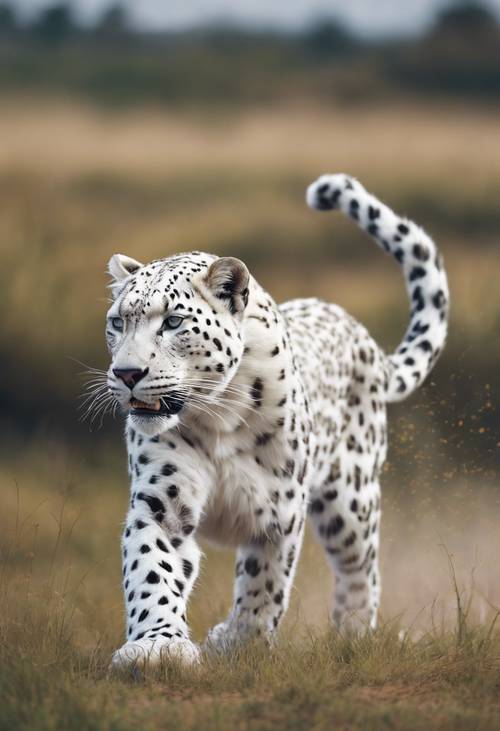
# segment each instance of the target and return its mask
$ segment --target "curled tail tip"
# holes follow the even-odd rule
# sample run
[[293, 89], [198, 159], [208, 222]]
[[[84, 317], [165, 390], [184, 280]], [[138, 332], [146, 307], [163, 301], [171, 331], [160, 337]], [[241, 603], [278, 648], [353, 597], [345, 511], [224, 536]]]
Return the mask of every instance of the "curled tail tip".
[[326, 174], [322, 175], [309, 185], [306, 192], [306, 201], [308, 206], [313, 209], [322, 211], [333, 210], [339, 208], [338, 201], [343, 191], [353, 187], [354, 180], [352, 177], [342, 173], [336, 174]]
[[425, 379], [432, 369], [445, 344], [447, 329], [449, 297], [447, 279], [440, 255], [433, 240], [411, 220], [401, 217], [370, 193], [354, 178], [344, 174], [327, 174], [321, 176], [307, 188], [306, 201], [310, 207], [322, 211], [340, 209], [362, 229], [367, 232], [382, 249], [393, 256], [402, 267], [410, 302], [410, 321], [404, 338], [396, 352], [388, 357], [387, 401], [400, 401], [414, 391]]

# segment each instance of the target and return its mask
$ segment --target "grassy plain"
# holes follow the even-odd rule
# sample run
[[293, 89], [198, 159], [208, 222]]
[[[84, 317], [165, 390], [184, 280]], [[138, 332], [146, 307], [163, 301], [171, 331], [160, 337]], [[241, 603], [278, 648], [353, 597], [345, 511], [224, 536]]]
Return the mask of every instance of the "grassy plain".
[[[295, 105], [222, 114], [147, 109], [115, 113], [57, 100], [34, 103], [17, 98], [0, 102], [0, 290], [2, 317], [0, 398], [4, 439], [0, 475], [0, 730], [110, 729], [308, 729], [496, 729], [500, 723], [500, 639], [494, 623], [500, 603], [500, 496], [497, 473], [500, 330], [499, 248], [500, 141], [497, 110], [420, 104], [356, 109]], [[206, 659], [195, 673], [166, 667], [163, 674], [137, 683], [108, 678], [106, 668], [112, 649], [121, 643], [123, 624], [118, 543], [128, 495], [119, 424], [107, 420], [99, 432], [77, 422], [76, 403], [81, 384], [74, 359], [105, 368], [102, 325], [106, 304], [105, 262], [116, 250], [144, 260], [195, 247], [242, 257], [277, 300], [313, 294], [340, 303], [362, 320], [388, 349], [396, 344], [407, 321], [406, 297], [398, 269], [346, 221], [309, 212], [302, 201], [306, 184], [323, 170], [351, 172], [400, 211], [416, 218], [439, 240], [450, 275], [453, 305], [450, 344], [428, 385], [410, 402], [392, 410], [389, 461], [385, 475], [382, 563], [384, 586], [381, 629], [373, 637], [351, 643], [334, 635], [327, 623], [331, 581], [323, 557], [309, 536], [305, 544], [291, 606], [278, 646], [270, 656], [255, 645], [226, 660]], [[233, 568], [230, 554], [205, 546], [206, 558], [189, 613], [197, 640], [229, 608]]]

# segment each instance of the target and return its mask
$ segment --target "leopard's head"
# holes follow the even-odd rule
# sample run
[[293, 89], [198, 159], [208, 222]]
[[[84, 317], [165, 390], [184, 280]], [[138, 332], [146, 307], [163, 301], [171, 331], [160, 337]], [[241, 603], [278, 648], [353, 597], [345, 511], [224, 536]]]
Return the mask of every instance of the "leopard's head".
[[244, 349], [242, 321], [248, 298], [250, 277], [246, 266], [237, 259], [195, 252], [173, 256], [144, 264], [120, 254], [114, 255], [109, 263], [113, 301], [107, 314], [106, 337], [112, 360], [108, 372], [108, 386], [115, 399], [126, 412], [135, 428], [147, 435], [154, 436], [177, 425], [184, 409], [193, 408], [203, 400], [207, 403], [225, 388], [234, 375], [241, 361]]

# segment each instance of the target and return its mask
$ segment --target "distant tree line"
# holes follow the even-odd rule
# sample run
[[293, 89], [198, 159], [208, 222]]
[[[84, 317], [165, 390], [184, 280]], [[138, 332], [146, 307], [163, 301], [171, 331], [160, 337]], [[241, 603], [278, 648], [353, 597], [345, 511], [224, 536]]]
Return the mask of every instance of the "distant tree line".
[[[68, 91], [111, 101], [138, 102], [146, 100], [175, 102], [181, 100], [233, 100], [238, 103], [280, 98], [285, 94], [300, 93], [307, 88], [323, 100], [362, 97], [383, 90], [395, 89], [429, 93], [453, 93], [500, 98], [500, 29], [496, 17], [487, 6], [473, 0], [456, 0], [438, 12], [430, 29], [418, 39], [363, 40], [337, 20], [330, 18], [319, 19], [298, 33], [246, 30], [241, 27], [223, 26], [180, 32], [140, 32], [131, 22], [125, 3], [115, 2], [107, 6], [91, 26], [82, 26], [75, 16], [71, 2], [59, 1], [43, 8], [28, 20], [19, 18], [13, 0], [0, 0], [0, 88]], [[61, 65], [61, 54], [65, 54], [65, 62]]]
[[[50, 43], [71, 39], [75, 36], [106, 39], [119, 35], [141, 35], [131, 22], [126, 2], [113, 2], [106, 6], [92, 25], [83, 27], [76, 19], [71, 1], [66, 2], [59, 0], [42, 8], [30, 19], [21, 21], [18, 15], [14, 0], [0, 0], [0, 33], [3, 38], [24, 36], [33, 38], [37, 37]], [[449, 5], [437, 13], [432, 33], [468, 35], [489, 30], [497, 25], [496, 17], [488, 7], [475, 0], [451, 0]], [[301, 33], [313, 47], [321, 53], [330, 51], [335, 48], [351, 46], [355, 40], [360, 43], [340, 22], [330, 19], [319, 19]], [[240, 28], [234, 30], [237, 34], [246, 33]], [[257, 34], [247, 30], [248, 35]], [[225, 28], [224, 32], [228, 32], [231, 28]]]
[[133, 28], [127, 24], [127, 12], [124, 5], [118, 2], [108, 6], [94, 24], [85, 30], [78, 23], [74, 15], [71, 3], [57, 2], [40, 9], [31, 19], [21, 22], [16, 11], [14, 3], [3, 0], [0, 4], [0, 35], [4, 38], [34, 38], [51, 43], [61, 42], [73, 38], [77, 35], [103, 37], [132, 32]]

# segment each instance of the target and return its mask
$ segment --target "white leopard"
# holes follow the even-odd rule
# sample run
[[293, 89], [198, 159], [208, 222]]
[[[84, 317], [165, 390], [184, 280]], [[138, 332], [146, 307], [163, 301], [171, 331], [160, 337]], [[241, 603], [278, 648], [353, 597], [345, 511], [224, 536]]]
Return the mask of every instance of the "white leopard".
[[354, 179], [344, 175], [324, 175], [307, 189], [307, 203], [318, 210], [340, 209], [374, 237], [375, 241], [402, 265], [411, 305], [410, 324], [397, 352], [387, 356], [362, 326], [337, 306], [315, 299], [294, 300], [278, 306], [237, 259], [193, 252], [142, 264], [121, 254], [113, 256], [109, 265], [114, 299], [107, 316], [107, 340], [112, 359], [108, 374], [109, 391], [127, 414], [126, 436], [132, 492], [123, 538], [123, 571], [127, 631], [126, 644], [114, 654], [113, 665], [121, 668], [174, 655], [189, 664], [198, 661], [199, 649], [190, 638], [185, 609], [199, 571], [199, 537], [237, 547], [234, 601], [229, 617], [209, 633], [207, 647], [221, 651], [256, 635], [270, 640], [286, 611], [308, 513], [336, 576], [333, 620], [340, 631], [357, 631], [375, 627], [380, 595], [378, 559], [380, 512], [379, 477], [386, 453], [386, 404], [406, 398], [425, 380], [443, 347], [447, 333], [448, 287], [442, 261], [431, 238], [412, 222], [401, 218], [369, 193]]

